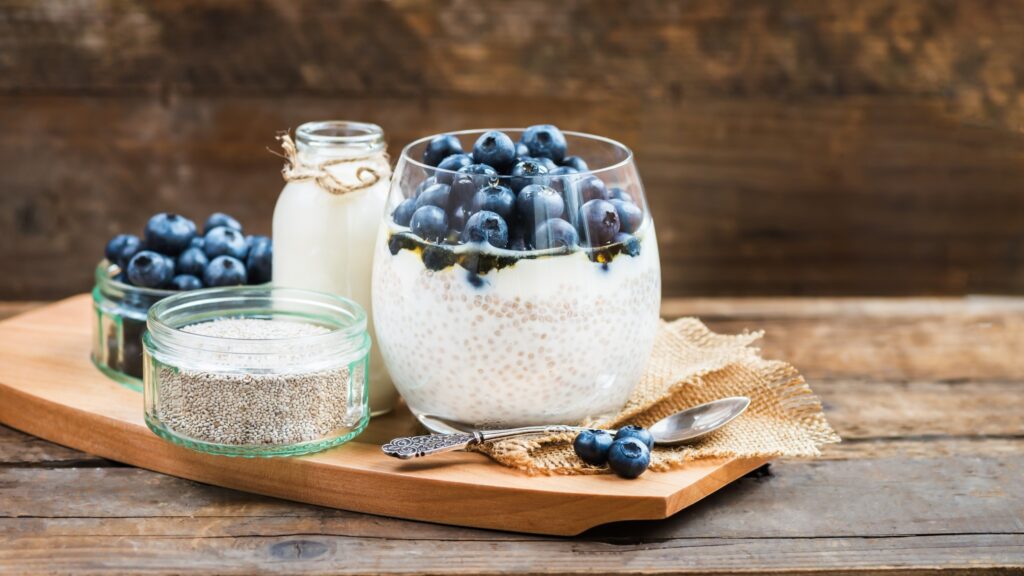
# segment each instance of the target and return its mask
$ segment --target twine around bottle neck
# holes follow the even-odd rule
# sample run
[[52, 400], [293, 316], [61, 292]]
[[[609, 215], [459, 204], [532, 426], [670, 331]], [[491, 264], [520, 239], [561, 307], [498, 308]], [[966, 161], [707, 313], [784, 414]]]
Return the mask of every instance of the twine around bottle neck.
[[272, 150], [268, 151], [286, 160], [281, 172], [285, 182], [294, 182], [312, 180], [322, 189], [334, 195], [341, 195], [369, 188], [391, 174], [388, 165], [388, 156], [386, 152], [380, 152], [384, 159], [385, 171], [371, 166], [361, 166], [355, 170], [356, 183], [346, 183], [327, 169], [332, 166], [365, 161], [374, 158], [378, 154], [330, 159], [313, 165], [305, 164], [300, 161], [296, 145], [288, 131], [277, 134], [277, 139], [281, 144], [283, 154]]

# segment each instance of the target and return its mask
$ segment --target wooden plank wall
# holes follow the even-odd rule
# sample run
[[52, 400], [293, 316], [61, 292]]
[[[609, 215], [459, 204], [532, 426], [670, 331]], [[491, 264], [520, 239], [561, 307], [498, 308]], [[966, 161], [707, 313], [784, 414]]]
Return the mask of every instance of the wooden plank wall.
[[632, 1], [595, 0], [478, 2], [468, 0], [200, 1], [0, 0], [0, 270], [0, 298], [45, 299], [85, 290], [106, 238], [119, 231], [138, 230], [148, 214], [172, 208], [199, 219], [212, 210], [230, 210], [256, 231], [267, 232], [280, 185], [279, 161], [265, 151], [276, 131], [312, 119], [343, 117], [383, 124], [395, 153], [414, 137], [443, 130], [547, 121], [620, 139], [635, 148], [659, 230], [666, 295], [895, 294], [1024, 293], [1024, 121], [1024, 2], [892, 0]]

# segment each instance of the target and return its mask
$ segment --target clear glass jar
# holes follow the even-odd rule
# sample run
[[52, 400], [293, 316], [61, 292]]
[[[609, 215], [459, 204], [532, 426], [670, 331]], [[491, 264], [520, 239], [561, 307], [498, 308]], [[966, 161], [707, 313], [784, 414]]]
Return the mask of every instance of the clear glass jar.
[[123, 385], [137, 391], [142, 391], [143, 377], [143, 357], [142, 338], [146, 328], [147, 315], [150, 307], [158, 301], [177, 293], [173, 291], [136, 287], [117, 280], [122, 270], [116, 265], [104, 260], [97, 267], [95, 273], [95, 285], [92, 292], [94, 313], [92, 350], [91, 357], [95, 366], [110, 378]]
[[359, 434], [369, 421], [367, 386], [370, 343], [365, 312], [353, 301], [329, 294], [305, 290], [264, 286], [210, 289], [183, 293], [161, 301], [150, 309], [144, 342], [145, 358], [145, 420], [152, 431], [163, 438], [192, 449], [213, 454], [248, 457], [290, 456], [320, 451], [343, 443]]
[[[274, 259], [273, 264], [273, 283], [278, 286], [308, 289], [335, 294], [354, 300], [367, 311], [373, 338], [371, 288], [373, 247], [389, 190], [391, 173], [383, 130], [375, 124], [345, 121], [317, 121], [301, 125], [294, 134], [298, 160], [286, 172], [287, 183], [278, 199], [273, 216]], [[394, 405], [397, 395], [378, 351], [374, 347], [370, 359], [370, 405], [374, 415], [390, 411]], [[337, 190], [310, 174], [327, 172], [336, 184], [351, 189]]]
[[[565, 131], [569, 154], [581, 157], [589, 165], [556, 175], [499, 175], [481, 172], [461, 173], [425, 165], [421, 160], [431, 136], [412, 143], [403, 150], [394, 173], [390, 198], [375, 253], [373, 292], [377, 341], [394, 383], [413, 412], [434, 414], [471, 424], [527, 425], [557, 423], [571, 424], [620, 411], [643, 374], [658, 329], [660, 302], [660, 265], [656, 235], [632, 152], [626, 146], [603, 137]], [[447, 204], [414, 207], [415, 211], [432, 210], [443, 228], [427, 239], [412, 231], [417, 218], [398, 209], [420, 195]], [[467, 235], [469, 224], [481, 210], [494, 225], [499, 245]], [[485, 130], [451, 132], [468, 151]], [[523, 130], [502, 130], [515, 142]], [[530, 197], [544, 197], [550, 204], [540, 205]], [[432, 194], [447, 185], [447, 194]]]

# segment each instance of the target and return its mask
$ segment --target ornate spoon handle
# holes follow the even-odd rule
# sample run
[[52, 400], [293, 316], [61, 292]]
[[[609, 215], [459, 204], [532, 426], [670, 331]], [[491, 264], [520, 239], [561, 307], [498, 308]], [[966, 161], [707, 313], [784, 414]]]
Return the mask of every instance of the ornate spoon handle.
[[478, 434], [461, 433], [459, 434], [437, 434], [397, 438], [393, 439], [381, 447], [384, 453], [390, 456], [405, 459], [427, 456], [433, 454], [465, 449], [469, 446], [477, 443], [481, 440]]
[[389, 456], [405, 459], [427, 456], [434, 454], [465, 449], [471, 445], [493, 440], [509, 438], [519, 436], [539, 434], [552, 434], [556, 433], [578, 431], [578, 426], [552, 425], [550, 426], [535, 426], [511, 429], [479, 431], [468, 433], [446, 434], [436, 434], [408, 437], [394, 438], [382, 447], [382, 451]]

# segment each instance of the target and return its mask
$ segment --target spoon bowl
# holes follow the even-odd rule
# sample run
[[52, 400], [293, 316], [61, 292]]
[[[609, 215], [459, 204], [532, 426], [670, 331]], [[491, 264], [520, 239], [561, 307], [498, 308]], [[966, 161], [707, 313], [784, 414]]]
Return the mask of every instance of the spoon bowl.
[[750, 399], [746, 397], [729, 397], [696, 406], [670, 415], [660, 420], [648, 428], [657, 445], [672, 446], [687, 444], [694, 442], [727, 424], [744, 412], [750, 404]]

